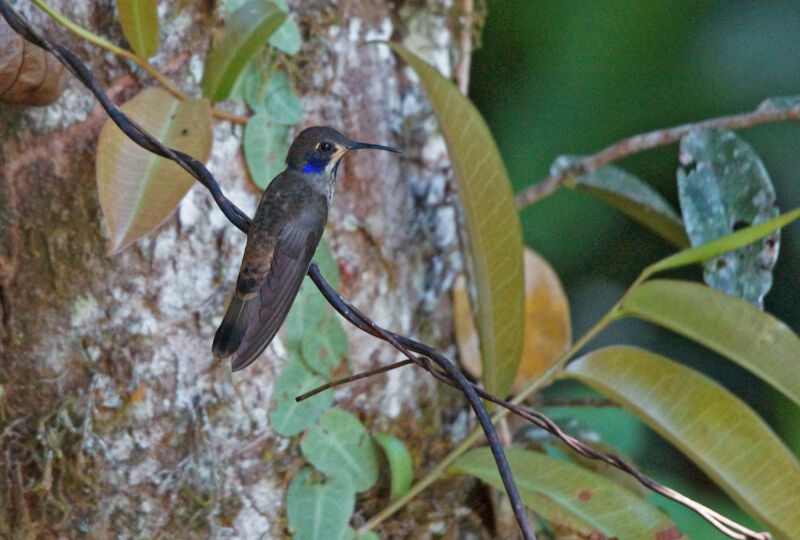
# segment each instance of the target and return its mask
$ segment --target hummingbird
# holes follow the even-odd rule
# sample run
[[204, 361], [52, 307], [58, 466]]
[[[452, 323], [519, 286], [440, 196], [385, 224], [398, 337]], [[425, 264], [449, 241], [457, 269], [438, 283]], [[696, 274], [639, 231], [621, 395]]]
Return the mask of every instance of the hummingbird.
[[236, 371], [245, 368], [261, 354], [278, 332], [298, 292], [324, 230], [333, 194], [333, 185], [340, 162], [349, 150], [372, 149], [401, 153], [397, 148], [353, 141], [331, 127], [316, 126], [302, 130], [293, 141], [286, 159], [286, 169], [275, 177], [264, 191], [250, 227], [234, 294], [213, 340], [212, 351], [216, 359], [231, 358], [232, 369]]

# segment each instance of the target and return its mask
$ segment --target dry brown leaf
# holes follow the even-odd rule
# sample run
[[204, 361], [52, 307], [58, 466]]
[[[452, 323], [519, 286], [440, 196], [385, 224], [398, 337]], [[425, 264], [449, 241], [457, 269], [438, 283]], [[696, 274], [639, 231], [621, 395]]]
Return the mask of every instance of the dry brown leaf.
[[50, 104], [60, 96], [66, 86], [68, 73], [62, 64], [50, 53], [26, 41], [14, 31], [4, 20], [0, 18], [0, 100], [10, 103], [32, 106], [41, 106]]

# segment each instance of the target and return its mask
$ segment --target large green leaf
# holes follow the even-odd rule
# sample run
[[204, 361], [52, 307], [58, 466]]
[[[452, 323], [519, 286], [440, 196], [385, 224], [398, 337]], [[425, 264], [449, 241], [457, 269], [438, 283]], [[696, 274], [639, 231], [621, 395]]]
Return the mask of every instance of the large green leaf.
[[[576, 465], [536, 452], [512, 448], [505, 451], [524, 504], [553, 523], [569, 528], [585, 538], [594, 538], [599, 536], [631, 539], [675, 538], [679, 536], [676, 527], [666, 515], [634, 493], [606, 478]], [[492, 454], [488, 448], [481, 448], [467, 453], [456, 461], [451, 470], [477, 477], [497, 487], [503, 487]]]
[[777, 229], [786, 225], [800, 217], [800, 207], [761, 224], [754, 225], [696, 247], [686, 249], [672, 255], [654, 264], [649, 270], [652, 273], [704, 261], [723, 253], [736, 249], [762, 238]]
[[325, 318], [327, 312], [330, 308], [324, 298], [309, 279], [305, 279], [289, 311], [284, 325], [286, 329], [286, 347], [293, 354], [302, 354], [302, 343], [306, 335], [320, 325]]
[[377, 456], [373, 442], [362, 423], [351, 413], [334, 408], [323, 415], [309, 430], [301, 445], [303, 454], [309, 462], [326, 475], [344, 480], [357, 492], [366, 491], [377, 481], [378, 473]]
[[[732, 131], [713, 129], [689, 134], [681, 140], [681, 161], [688, 169], [678, 169], [678, 185], [682, 213], [691, 244], [697, 246], [726, 235], [742, 227], [761, 223], [778, 216], [775, 191], [765, 167], [753, 148]], [[712, 287], [746, 299], [759, 307], [763, 307], [763, 297], [772, 286], [772, 269], [777, 259], [781, 232], [777, 229], [767, 237], [732, 252], [724, 253], [705, 263], [704, 280]]]
[[416, 72], [436, 114], [448, 151], [466, 221], [477, 289], [478, 310], [477, 318], [483, 364], [482, 375], [487, 391], [503, 396], [510, 387], [516, 373], [522, 350], [524, 326], [524, 296], [522, 236], [511, 185], [498, 149], [486, 124], [474, 105], [448, 80], [443, 77], [431, 66], [400, 45], [389, 44]]
[[[103, 127], [98, 142], [96, 162], [96, 173], [100, 203], [110, 230], [110, 250], [113, 254], [158, 227], [172, 212], [194, 182], [193, 177], [172, 161], [158, 156], [143, 149], [133, 142], [109, 119]], [[166, 145], [191, 155], [203, 163], [209, 158], [212, 144], [211, 111], [208, 101], [203, 99], [178, 100], [161, 88], [152, 87], [144, 90], [121, 106], [122, 111]]]
[[[634, 220], [649, 228], [679, 248], [689, 247], [689, 241], [680, 218], [666, 200], [656, 191], [636, 176], [620, 168], [610, 165], [606, 165], [590, 173], [578, 176], [566, 186], [588, 193], [614, 207]], [[551, 174], [556, 175], [563, 169], [579, 158], [571, 156], [560, 156], [551, 167]]]
[[[278, 124], [291, 125], [299, 123], [302, 119], [304, 110], [300, 101], [289, 82], [287, 75], [282, 71], [277, 71], [265, 84], [263, 90], [264, 92], [261, 107], [267, 112], [270, 122]], [[259, 110], [258, 104], [253, 110]]]
[[133, 51], [141, 58], [146, 59], [154, 55], [157, 51], [159, 43], [159, 24], [157, 12], [157, 0], [116, 0], [118, 11], [123, 32]]
[[741, 506], [778, 536], [790, 539], [800, 538], [800, 466], [796, 459], [757, 414], [738, 398], [706, 376], [668, 359], [637, 348], [620, 346], [605, 348], [588, 354], [569, 364], [565, 374], [581, 381], [603, 393], [630, 411], [684, 452]]
[[261, 47], [265, 46], [270, 38], [286, 19], [286, 13], [267, 0], [253, 0], [236, 9], [223, 28], [222, 35], [207, 55], [201, 85], [204, 95], [216, 102], [227, 98], [239, 75], [250, 59]]
[[326, 411], [330, 408], [333, 402], [333, 391], [329, 389], [298, 403], [296, 397], [325, 383], [324, 379], [309, 371], [298, 358], [293, 357], [284, 366], [275, 384], [272, 399], [275, 407], [269, 414], [270, 424], [274, 430], [284, 436], [292, 436], [304, 430]]
[[635, 316], [659, 324], [698, 342], [729, 358], [769, 383], [800, 405], [800, 338], [781, 321], [759, 310], [748, 302], [731, 296], [700, 284], [671, 280], [651, 280], [635, 288], [627, 297], [622, 306], [622, 314]]
[[374, 438], [382, 448], [385, 454], [390, 467], [391, 484], [390, 493], [390, 498], [393, 500], [399, 498], [407, 492], [411, 485], [413, 478], [413, 464], [411, 456], [403, 443], [395, 437], [386, 433], [378, 433]]
[[260, 189], [265, 189], [275, 176], [284, 170], [286, 156], [289, 149], [289, 145], [286, 140], [287, 132], [287, 126], [271, 123], [267, 112], [261, 111], [252, 116], [245, 127], [243, 138], [244, 153], [251, 179]]
[[353, 512], [355, 503], [355, 493], [345, 480], [333, 479], [318, 480], [312, 477], [314, 473], [312, 467], [304, 467], [290, 483], [287, 495], [287, 512], [290, 525], [294, 533], [292, 537], [295, 540], [321, 540], [340, 539], [345, 532], [347, 524]]
[[326, 308], [320, 321], [314, 328], [306, 332], [302, 338], [300, 351], [307, 366], [313, 371], [327, 379], [341, 364], [348, 356], [349, 349], [346, 334], [334, 310]]

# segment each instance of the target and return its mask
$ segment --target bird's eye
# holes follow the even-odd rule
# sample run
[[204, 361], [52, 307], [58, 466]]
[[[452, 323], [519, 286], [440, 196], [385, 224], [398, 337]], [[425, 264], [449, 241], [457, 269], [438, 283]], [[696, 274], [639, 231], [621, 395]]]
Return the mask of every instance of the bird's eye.
[[332, 147], [332, 146], [330, 143], [326, 142], [322, 142], [319, 147], [322, 151], [327, 152], [331, 151]]

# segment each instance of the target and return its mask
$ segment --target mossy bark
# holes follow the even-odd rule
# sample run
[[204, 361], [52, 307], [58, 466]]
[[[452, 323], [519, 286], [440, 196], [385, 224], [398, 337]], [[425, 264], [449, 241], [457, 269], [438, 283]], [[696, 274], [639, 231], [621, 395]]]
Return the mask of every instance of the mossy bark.
[[[83, 86], [71, 79], [65, 94], [47, 109], [0, 105], [0, 506], [0, 537], [78, 537], [283, 538], [288, 534], [283, 506], [285, 487], [302, 462], [296, 442], [272, 433], [267, 419], [273, 382], [288, 356], [280, 344], [271, 347], [254, 365], [239, 374], [213, 362], [209, 346], [235, 279], [245, 238], [223, 218], [202, 186], [194, 186], [173, 216], [157, 231], [114, 257], [107, 256], [107, 233], [96, 193], [94, 160], [97, 137], [106, 117]], [[404, 67], [383, 46], [362, 44], [373, 39], [401, 39], [446, 70], [457, 56], [450, 31], [455, 15], [435, 6], [401, 5], [385, 0], [353, 0], [345, 2], [289, 2], [306, 39], [302, 51], [289, 62], [306, 111], [304, 125], [329, 124], [357, 139], [402, 147], [404, 156], [360, 154], [349, 158], [341, 170], [327, 235], [343, 274], [340, 292], [388, 327], [423, 339], [453, 353], [448, 288], [461, 262], [454, 235], [436, 235], [438, 229], [451, 227], [453, 197], [446, 157], [428, 103]], [[411, 367], [338, 390], [337, 404], [360, 415], [372, 431], [392, 431], [409, 444], [420, 472], [453, 445], [447, 429], [466, 407], [461, 398]], [[153, 61], [188, 94], [199, 94], [197, 68], [221, 19], [211, 2], [166, 2], [160, 51]], [[11, 2], [39, 29], [83, 58], [117, 104], [154, 82], [125, 62], [69, 34], [29, 2]], [[214, 148], [208, 166], [226, 192], [249, 213], [259, 197], [248, 177], [240, 151], [241, 127], [216, 121]], [[459, 525], [452, 510], [467, 497], [448, 480], [385, 526], [383, 535], [422, 538], [431, 522], [444, 522], [448, 531]], [[114, 42], [125, 44], [111, 2], [50, 2], [71, 19]], [[354, 372], [397, 359], [388, 347], [347, 328]], [[354, 526], [387, 503], [385, 478], [359, 501]], [[228, 103], [220, 106], [244, 115], [244, 106]]]

